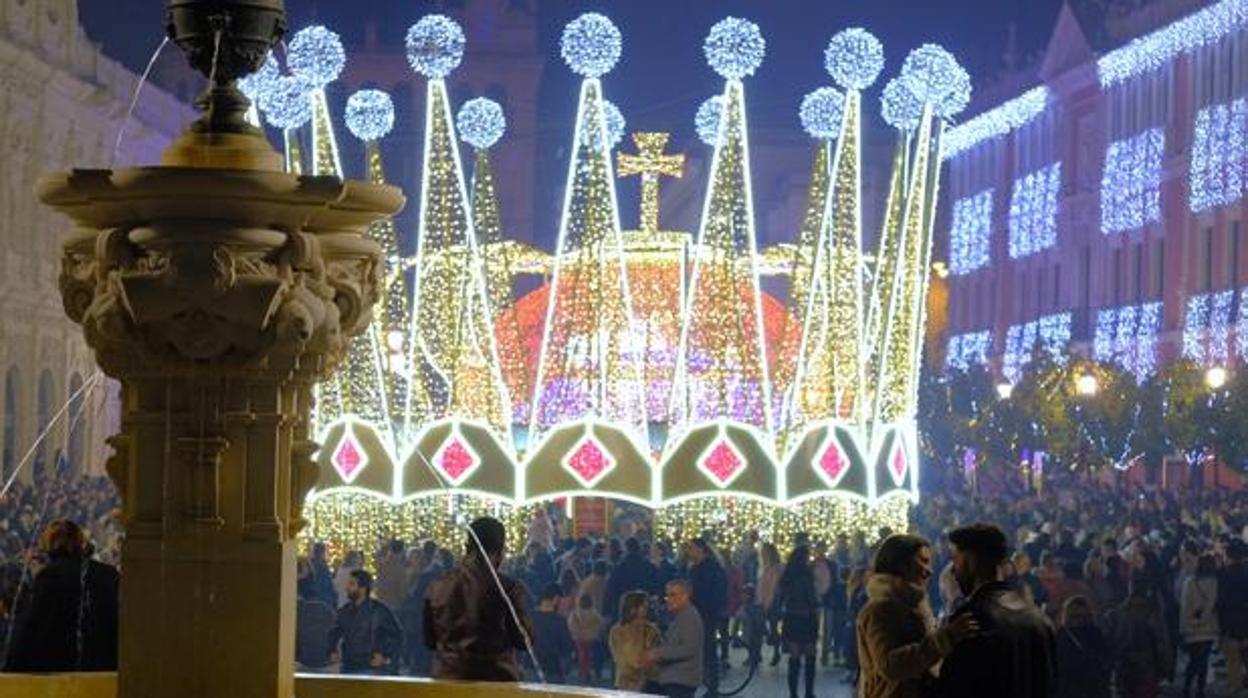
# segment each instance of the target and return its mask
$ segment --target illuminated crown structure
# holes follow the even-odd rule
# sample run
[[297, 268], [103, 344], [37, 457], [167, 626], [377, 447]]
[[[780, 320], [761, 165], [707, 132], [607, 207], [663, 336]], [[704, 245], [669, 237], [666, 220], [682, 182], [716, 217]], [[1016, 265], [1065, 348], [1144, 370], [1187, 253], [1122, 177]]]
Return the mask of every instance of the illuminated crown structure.
[[[489, 153], [506, 131], [502, 106], [480, 97], [463, 104], [454, 120], [445, 79], [461, 62], [466, 38], [453, 19], [427, 16], [407, 32], [408, 61], [427, 81], [419, 223], [415, 257], [401, 256], [392, 222], [377, 224], [371, 234], [388, 253], [372, 331], [355, 340], [347, 367], [317, 391], [318, 485], [308, 505], [311, 537], [367, 548], [381, 535], [450, 540], [464, 520], [483, 513], [500, 515], [519, 533], [538, 505], [589, 497], [627, 501], [653, 509], [661, 532], [677, 537], [715, 527], [736, 534], [753, 527], [781, 543], [797, 529], [825, 537], [884, 526], [901, 529], [918, 494], [919, 469], [915, 416], [942, 133], [946, 122], [969, 102], [970, 78], [944, 49], [927, 44], [909, 54], [901, 74], [882, 90], [882, 115], [899, 133], [877, 251], [864, 253], [861, 192], [863, 96], [883, 68], [883, 47], [864, 29], [847, 29], [830, 39], [825, 65], [838, 86], [813, 90], [801, 103], [800, 121], [816, 143], [807, 207], [794, 243], [758, 253], [751, 191], [746, 82], [764, 60], [765, 42], [756, 24], [732, 17], [715, 24], [703, 45], [709, 65], [725, 80], [722, 92], [697, 110], [697, 131], [714, 150], [697, 238], [659, 228], [659, 177], [682, 175], [683, 156], [665, 154], [666, 133], [634, 133], [637, 154], [611, 158], [625, 125], [600, 81], [621, 55], [621, 34], [608, 18], [591, 12], [567, 24], [561, 41], [562, 57], [582, 78], [556, 249], [550, 256], [504, 238]], [[300, 31], [291, 42], [288, 77], [272, 64], [243, 86], [257, 97], [268, 123], [284, 132], [289, 169], [304, 169], [300, 129], [309, 122], [312, 173], [343, 176], [324, 86], [336, 78], [346, 60], [336, 36], [320, 26]], [[346, 124], [365, 143], [370, 178], [384, 180], [379, 143], [395, 122], [386, 94], [369, 89], [350, 96]], [[622, 230], [614, 178], [636, 175], [642, 180], [640, 229]], [[790, 276], [787, 304], [762, 292], [759, 277], [779, 272]], [[522, 299], [512, 296], [514, 276], [543, 273], [549, 281]], [[473, 177], [466, 180], [460, 158], [460, 138], [475, 150]]]

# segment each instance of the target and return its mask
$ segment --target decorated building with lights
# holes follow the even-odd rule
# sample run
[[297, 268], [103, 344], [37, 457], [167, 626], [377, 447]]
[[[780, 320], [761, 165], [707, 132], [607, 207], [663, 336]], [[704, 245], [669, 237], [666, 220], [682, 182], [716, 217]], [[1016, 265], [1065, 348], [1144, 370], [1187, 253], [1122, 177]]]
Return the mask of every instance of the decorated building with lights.
[[1227, 0], [1205, 3], [1175, 0], [1149, 4], [1136, 14], [1104, 15], [1085, 3], [1064, 3], [1045, 53], [1038, 62], [1009, 79], [1015, 91], [971, 111], [974, 115], [947, 131], [944, 153], [948, 183], [936, 250], [949, 269], [949, 318], [938, 359], [955, 368], [984, 362], [1011, 383], [1037, 347], [1062, 353], [1069, 345], [1083, 355], [1117, 363], [1143, 380], [1164, 362], [1183, 356], [1209, 367], [1236, 363], [1248, 350], [1248, 309], [1244, 291], [1248, 276], [1243, 237], [1248, 146], [1248, 1]]
[[[911, 52], [877, 104], [897, 143], [877, 251], [864, 250], [862, 128], [877, 102], [863, 98], [883, 68], [883, 45], [861, 28], [839, 31], [828, 44], [824, 64], [834, 84], [811, 91], [795, 109], [811, 154], [805, 216], [790, 243], [760, 249], [754, 212], [746, 82], [765, 56], [765, 39], [752, 21], [730, 17], [712, 26], [703, 46], [708, 65], [723, 79], [722, 93], [697, 109], [696, 128], [712, 154], [698, 230], [666, 230], [659, 209], [661, 180], [684, 176], [684, 154], [666, 152], [667, 133], [636, 133], [625, 143], [625, 116], [608, 98], [601, 77], [614, 68], [625, 45], [619, 29], [605, 16], [588, 12], [566, 25], [560, 45], [563, 60], [582, 79], [569, 142], [564, 201], [556, 246], [548, 255], [506, 238], [490, 153], [507, 131], [507, 105], [479, 96], [455, 106], [446, 82], [466, 56], [466, 37], [456, 20], [439, 14], [424, 16], [405, 34], [407, 59], [426, 87], [415, 254], [403, 254], [394, 221], [377, 222], [368, 234], [386, 253], [375, 273], [384, 280], [371, 304], [375, 326], [352, 341], [344, 367], [316, 388], [314, 411], [316, 485], [307, 503], [308, 536], [362, 549], [388, 534], [450, 542], [466, 518], [492, 512], [519, 530], [541, 506], [611, 500], [651, 508], [658, 533], [677, 540], [713, 527], [731, 539], [753, 529], [785, 546], [799, 529], [821, 536], [904, 528], [921, 477], [915, 419], [942, 145], [947, 124], [970, 100], [970, 78], [946, 50], [928, 43]], [[284, 137], [288, 169], [341, 177], [345, 169], [338, 137], [342, 126], [364, 144], [364, 168], [372, 181], [387, 180], [380, 143], [395, 122], [394, 100], [385, 92], [367, 88], [349, 95], [339, 118], [326, 89], [350, 64], [336, 33], [315, 25], [294, 33], [286, 61], [247, 84], [264, 119]], [[615, 192], [617, 176], [642, 180], [638, 229], [624, 230]], [[514, 277], [537, 272], [547, 279], [536, 291], [515, 299]], [[791, 289], [783, 302], [762, 291], [766, 275], [786, 275]], [[473, 152], [471, 177], [465, 172], [461, 142]]]

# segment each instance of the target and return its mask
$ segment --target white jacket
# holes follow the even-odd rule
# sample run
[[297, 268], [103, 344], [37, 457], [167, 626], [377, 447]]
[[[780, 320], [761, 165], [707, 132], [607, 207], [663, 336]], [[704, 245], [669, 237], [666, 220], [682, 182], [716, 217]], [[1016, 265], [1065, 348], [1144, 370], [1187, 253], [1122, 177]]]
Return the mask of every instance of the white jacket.
[[1180, 634], [1184, 642], [1200, 642], [1215, 641], [1220, 637], [1216, 606], [1218, 591], [1218, 584], [1215, 578], [1193, 578], [1188, 579], [1184, 584], [1180, 604]]

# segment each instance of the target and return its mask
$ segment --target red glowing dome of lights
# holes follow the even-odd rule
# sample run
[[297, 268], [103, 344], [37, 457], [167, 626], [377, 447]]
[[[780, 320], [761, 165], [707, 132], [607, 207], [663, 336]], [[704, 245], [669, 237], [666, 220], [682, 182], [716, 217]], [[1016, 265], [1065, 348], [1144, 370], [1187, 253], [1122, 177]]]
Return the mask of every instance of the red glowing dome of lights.
[[[496, 320], [496, 332], [500, 352], [522, 352], [528, 376], [514, 375], [514, 371], [503, 377], [509, 388], [516, 397], [517, 415], [528, 414], [527, 405], [536, 376], [550, 295], [550, 284], [546, 283], [519, 298], [512, 307], [503, 311]], [[769, 365], [774, 365], [777, 359], [775, 348], [785, 345], [779, 340], [788, 333], [791, 337], [798, 329], [783, 302], [764, 291], [762, 295], [762, 303], [765, 343]], [[649, 375], [672, 375], [680, 331], [678, 326], [662, 332], [662, 336], [674, 338], [670, 347], [651, 348], [650, 354], [670, 357], [663, 366], [647, 365]], [[636, 320], [642, 322], [665, 316], [670, 319], [680, 316], [670, 307], [662, 309], [646, 303], [635, 303]], [[651, 385], [651, 418], [656, 419], [655, 396], [665, 409], [666, 382], [661, 386]], [[679, 302], [679, 291], [667, 296], [674, 303]], [[516, 336], [522, 346], [516, 347]]]

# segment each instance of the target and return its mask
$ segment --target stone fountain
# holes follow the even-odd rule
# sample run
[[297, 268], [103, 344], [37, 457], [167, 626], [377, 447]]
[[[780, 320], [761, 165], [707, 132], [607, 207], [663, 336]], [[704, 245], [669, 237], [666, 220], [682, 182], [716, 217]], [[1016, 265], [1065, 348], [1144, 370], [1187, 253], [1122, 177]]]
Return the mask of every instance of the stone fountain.
[[378, 293], [382, 251], [362, 234], [367, 225], [402, 208], [405, 199], [396, 187], [287, 174], [263, 134], [243, 120], [247, 101], [235, 86], [236, 79], [256, 70], [286, 30], [283, 0], [168, 0], [168, 34], [211, 84], [196, 103], [202, 115], [164, 154], [159, 166], [63, 172], [46, 176], [37, 188], [40, 199], [72, 220], [59, 280], [66, 313], [80, 325], [104, 373], [122, 382], [122, 432], [112, 437], [108, 473], [122, 494], [125, 526], [118, 695], [127, 698], [288, 698], [294, 694], [295, 558], [303, 499], [316, 477], [309, 421], [313, 384], [335, 370], [350, 338], [367, 328]]

